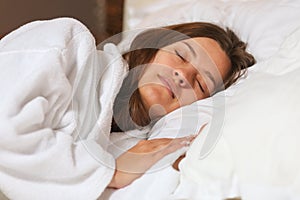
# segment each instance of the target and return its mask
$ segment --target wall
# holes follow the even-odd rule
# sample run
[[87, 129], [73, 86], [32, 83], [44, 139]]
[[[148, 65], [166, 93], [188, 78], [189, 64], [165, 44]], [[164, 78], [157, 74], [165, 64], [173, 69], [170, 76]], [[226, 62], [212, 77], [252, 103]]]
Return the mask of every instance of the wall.
[[17, 28], [23, 24], [34, 20], [45, 19], [50, 19], [56, 17], [68, 16], [69, 17], [74, 17], [78, 19], [84, 23], [90, 29], [97, 39], [101, 39], [102, 33], [106, 32], [105, 22], [106, 10], [105, 6], [106, 4], [105, 0], [0, 0], [0, 38], [9, 32]]

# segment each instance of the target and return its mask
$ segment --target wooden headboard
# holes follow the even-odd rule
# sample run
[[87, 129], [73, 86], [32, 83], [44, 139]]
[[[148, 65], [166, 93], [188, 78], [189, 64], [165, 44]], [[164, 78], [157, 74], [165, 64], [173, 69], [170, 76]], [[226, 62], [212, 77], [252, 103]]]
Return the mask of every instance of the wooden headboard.
[[37, 20], [50, 19], [57, 17], [73, 17], [80, 20], [82, 22], [89, 28], [95, 37], [98, 43], [106, 38], [122, 31], [122, 28], [124, 0], [53, 0], [49, 1], [33, 0], [28, 0], [24, 1], [18, 1], [18, 5], [16, 5], [16, 1], [5, 1], [0, 7], [0, 17], [1, 21], [0, 32], [0, 39], [8, 33], [22, 25], [31, 21]]
[[123, 22], [124, 4], [124, 0], [106, 0], [106, 30], [107, 36], [111, 36], [116, 34], [122, 32], [123, 26]]

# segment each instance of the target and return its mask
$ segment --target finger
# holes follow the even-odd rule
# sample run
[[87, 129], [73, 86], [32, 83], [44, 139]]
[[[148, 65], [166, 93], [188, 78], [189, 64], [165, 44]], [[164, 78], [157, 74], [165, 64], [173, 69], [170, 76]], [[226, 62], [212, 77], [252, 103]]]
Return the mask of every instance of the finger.
[[160, 149], [158, 153], [159, 153], [163, 156], [167, 155], [168, 154], [172, 153], [184, 147], [188, 147], [194, 139], [195, 138], [192, 134], [192, 136], [183, 137], [183, 138], [170, 139], [170, 142], [161, 148]]

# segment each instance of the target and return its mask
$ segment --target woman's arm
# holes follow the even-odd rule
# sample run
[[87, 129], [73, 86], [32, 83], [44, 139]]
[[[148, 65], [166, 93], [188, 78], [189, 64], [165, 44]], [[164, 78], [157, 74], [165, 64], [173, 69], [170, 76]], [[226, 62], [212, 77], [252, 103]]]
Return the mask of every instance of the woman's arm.
[[136, 179], [143, 175], [143, 173], [147, 171], [154, 164], [165, 156], [169, 154], [174, 152], [179, 149], [190, 144], [194, 137], [183, 137], [185, 138], [169, 139], [165, 138], [161, 139], [145, 140], [140, 141], [139, 143], [117, 158], [116, 163], [116, 168], [115, 173], [108, 187], [115, 188], [120, 188], [124, 187], [128, 185]]

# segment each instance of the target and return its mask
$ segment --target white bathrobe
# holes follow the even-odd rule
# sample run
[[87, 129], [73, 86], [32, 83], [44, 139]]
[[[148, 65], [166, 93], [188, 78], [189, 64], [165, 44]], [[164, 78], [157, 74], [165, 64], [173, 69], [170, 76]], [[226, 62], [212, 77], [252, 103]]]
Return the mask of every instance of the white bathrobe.
[[98, 51], [93, 37], [86, 27], [76, 20], [67, 18], [62, 18], [46, 21], [36, 21], [23, 26], [1, 39], [0, 44], [0, 184], [0, 190], [10, 199], [44, 199], [85, 199], [96, 199], [110, 182], [114, 172], [115, 160], [106, 150], [112, 115], [113, 100], [120, 87], [126, 71], [126, 67], [114, 44], [107, 45], [103, 51]]

